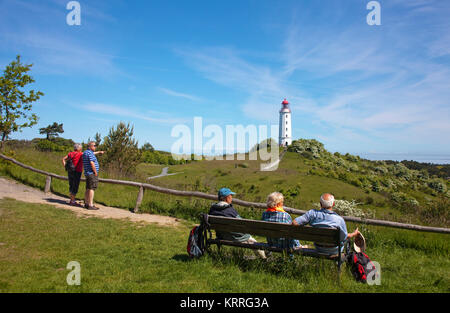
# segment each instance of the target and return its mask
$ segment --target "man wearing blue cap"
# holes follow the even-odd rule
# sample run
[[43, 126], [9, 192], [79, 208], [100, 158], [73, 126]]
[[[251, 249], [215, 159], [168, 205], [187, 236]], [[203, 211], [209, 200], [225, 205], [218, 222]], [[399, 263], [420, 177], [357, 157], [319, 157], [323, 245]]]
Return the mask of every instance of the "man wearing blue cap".
[[[228, 188], [221, 188], [218, 193], [218, 198], [219, 202], [212, 205], [209, 212], [209, 215], [220, 216], [234, 218], [241, 218], [238, 213], [232, 205], [232, 197], [236, 194]], [[253, 243], [258, 242], [249, 234], [234, 232], [216, 232], [217, 238], [224, 240], [236, 241], [244, 243]], [[260, 250], [255, 251], [261, 258], [265, 259], [266, 257], [264, 251]]]

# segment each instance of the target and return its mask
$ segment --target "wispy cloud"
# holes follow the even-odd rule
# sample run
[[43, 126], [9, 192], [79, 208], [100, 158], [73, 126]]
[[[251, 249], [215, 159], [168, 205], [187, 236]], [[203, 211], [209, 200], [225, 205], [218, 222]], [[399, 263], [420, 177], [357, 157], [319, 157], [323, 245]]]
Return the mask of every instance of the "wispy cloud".
[[[242, 106], [243, 112], [249, 117], [267, 120], [276, 118], [276, 107], [282, 97], [289, 97], [295, 113], [310, 117], [311, 127], [317, 127], [317, 137], [325, 138], [336, 150], [346, 137], [351, 145], [366, 148], [370, 145], [379, 144], [378, 148], [371, 147], [371, 151], [388, 149], [387, 142], [392, 146], [417, 149], [421, 144], [424, 149], [443, 148], [442, 143], [450, 147], [450, 124], [448, 120], [450, 116], [450, 67], [433, 59], [450, 53], [450, 23], [441, 17], [431, 20], [429, 2], [417, 0], [408, 4], [415, 11], [406, 19], [401, 17], [399, 21], [392, 20], [392, 26], [369, 33], [369, 26], [362, 24], [361, 28], [355, 27], [333, 30], [333, 25], [316, 30], [306, 25], [288, 28], [276, 67], [269, 63], [257, 63], [244, 58], [238, 49], [217, 47], [207, 47], [183, 50], [177, 53], [185, 58], [187, 64], [211, 81], [246, 93], [247, 97]], [[417, 27], [412, 21], [421, 17], [427, 19], [428, 27], [423, 32], [413, 28], [424, 41], [420, 43], [407, 25]], [[429, 35], [428, 30], [438, 26], [440, 33], [448, 35], [437, 38]], [[412, 146], [411, 140], [419, 141]]]
[[158, 90], [170, 96], [184, 98], [193, 101], [202, 101], [202, 99], [201, 98], [194, 95], [189, 94], [185, 93], [178, 92], [167, 88], [159, 87], [158, 86]]
[[149, 111], [135, 110], [129, 108], [125, 108], [120, 106], [100, 103], [89, 103], [76, 107], [89, 112], [112, 116], [117, 116], [121, 118], [127, 118], [143, 120], [158, 124], [171, 125], [187, 123], [189, 121], [184, 118], [176, 118], [164, 112]]
[[[115, 63], [116, 57], [110, 51], [104, 52], [101, 47], [96, 47], [94, 42], [87, 40], [85, 36], [77, 36], [78, 32], [67, 32], [70, 26], [66, 25], [65, 17], [67, 13], [65, 9], [66, 2], [53, 0], [48, 2], [19, 1], [10, 1], [0, 2], [0, 12], [8, 12], [0, 21], [0, 39], [2, 43], [1, 50], [21, 54], [27, 59], [32, 59], [35, 64], [34, 71], [38, 73], [48, 74], [67, 75], [81, 74], [106, 78], [124, 74]], [[108, 19], [108, 15], [97, 10], [91, 5], [85, 5], [82, 12], [98, 21]], [[40, 27], [31, 26], [29, 22], [34, 16], [39, 16]], [[81, 27], [92, 30], [95, 22], [91, 21], [87, 27], [84, 23]]]

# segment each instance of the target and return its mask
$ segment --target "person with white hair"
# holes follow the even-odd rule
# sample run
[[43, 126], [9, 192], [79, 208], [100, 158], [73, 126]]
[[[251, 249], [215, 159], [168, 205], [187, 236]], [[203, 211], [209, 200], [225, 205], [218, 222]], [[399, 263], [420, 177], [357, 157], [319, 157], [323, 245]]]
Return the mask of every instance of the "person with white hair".
[[[347, 240], [360, 234], [358, 228], [352, 233], [348, 234], [344, 219], [332, 210], [335, 204], [335, 200], [333, 195], [325, 192], [320, 199], [321, 209], [319, 210], [313, 209], [298, 217], [293, 221], [292, 225], [306, 225], [308, 224], [313, 227], [336, 228], [340, 229], [342, 246], [342, 250]], [[314, 243], [316, 250], [319, 252], [325, 253], [333, 255], [338, 253], [338, 247], [315, 243]]]
[[78, 192], [81, 176], [83, 171], [82, 150], [82, 145], [79, 143], [74, 143], [74, 151], [71, 152], [62, 159], [62, 162], [68, 173], [69, 186], [70, 200], [69, 204], [76, 206], [78, 205], [76, 201], [76, 195]]
[[[283, 208], [284, 201], [284, 197], [281, 193], [277, 192], [273, 192], [268, 196], [267, 201], [267, 209], [262, 215], [262, 221], [292, 224], [292, 218]], [[280, 248], [291, 248], [293, 249], [301, 247], [300, 243], [297, 239], [273, 238], [267, 237], [267, 243], [272, 246]]]

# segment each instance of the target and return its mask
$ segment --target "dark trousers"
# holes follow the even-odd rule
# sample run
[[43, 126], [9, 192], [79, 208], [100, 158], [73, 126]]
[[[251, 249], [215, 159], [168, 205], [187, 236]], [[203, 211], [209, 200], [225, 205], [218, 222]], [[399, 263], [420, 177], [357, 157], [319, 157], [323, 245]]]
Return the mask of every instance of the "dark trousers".
[[82, 173], [80, 172], [74, 171], [70, 171], [68, 172], [69, 186], [69, 191], [71, 195], [76, 195], [78, 192], [80, 182]]

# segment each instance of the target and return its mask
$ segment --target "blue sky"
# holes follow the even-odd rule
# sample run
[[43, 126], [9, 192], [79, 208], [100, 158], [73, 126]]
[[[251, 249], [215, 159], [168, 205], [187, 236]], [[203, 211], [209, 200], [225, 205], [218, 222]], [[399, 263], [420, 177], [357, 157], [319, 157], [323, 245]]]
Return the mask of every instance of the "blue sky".
[[344, 153], [431, 154], [450, 155], [450, 2], [434, 0], [381, 1], [381, 26], [369, 26], [366, 22], [368, 0], [288, 1], [155, 1], [81, 0], [81, 26], [67, 26], [66, 19], [68, 1], [52, 0], [0, 0], [0, 65], [2, 69], [20, 53], [24, 62], [33, 63], [34, 88], [46, 93], [33, 108], [40, 118], [39, 125], [11, 137], [28, 139], [39, 137], [38, 129], [56, 121], [64, 124], [64, 137], [84, 142], [98, 132], [105, 136], [110, 128], [121, 120], [135, 125], [135, 135], [141, 145], [148, 141], [158, 149], [169, 151], [176, 139], [170, 136], [171, 130], [177, 123], [192, 126], [194, 116], [203, 116], [203, 125], [216, 124], [224, 128], [228, 124], [259, 125], [277, 124], [280, 104], [284, 97], [292, 103], [293, 138], [314, 138], [324, 143], [327, 149]]

